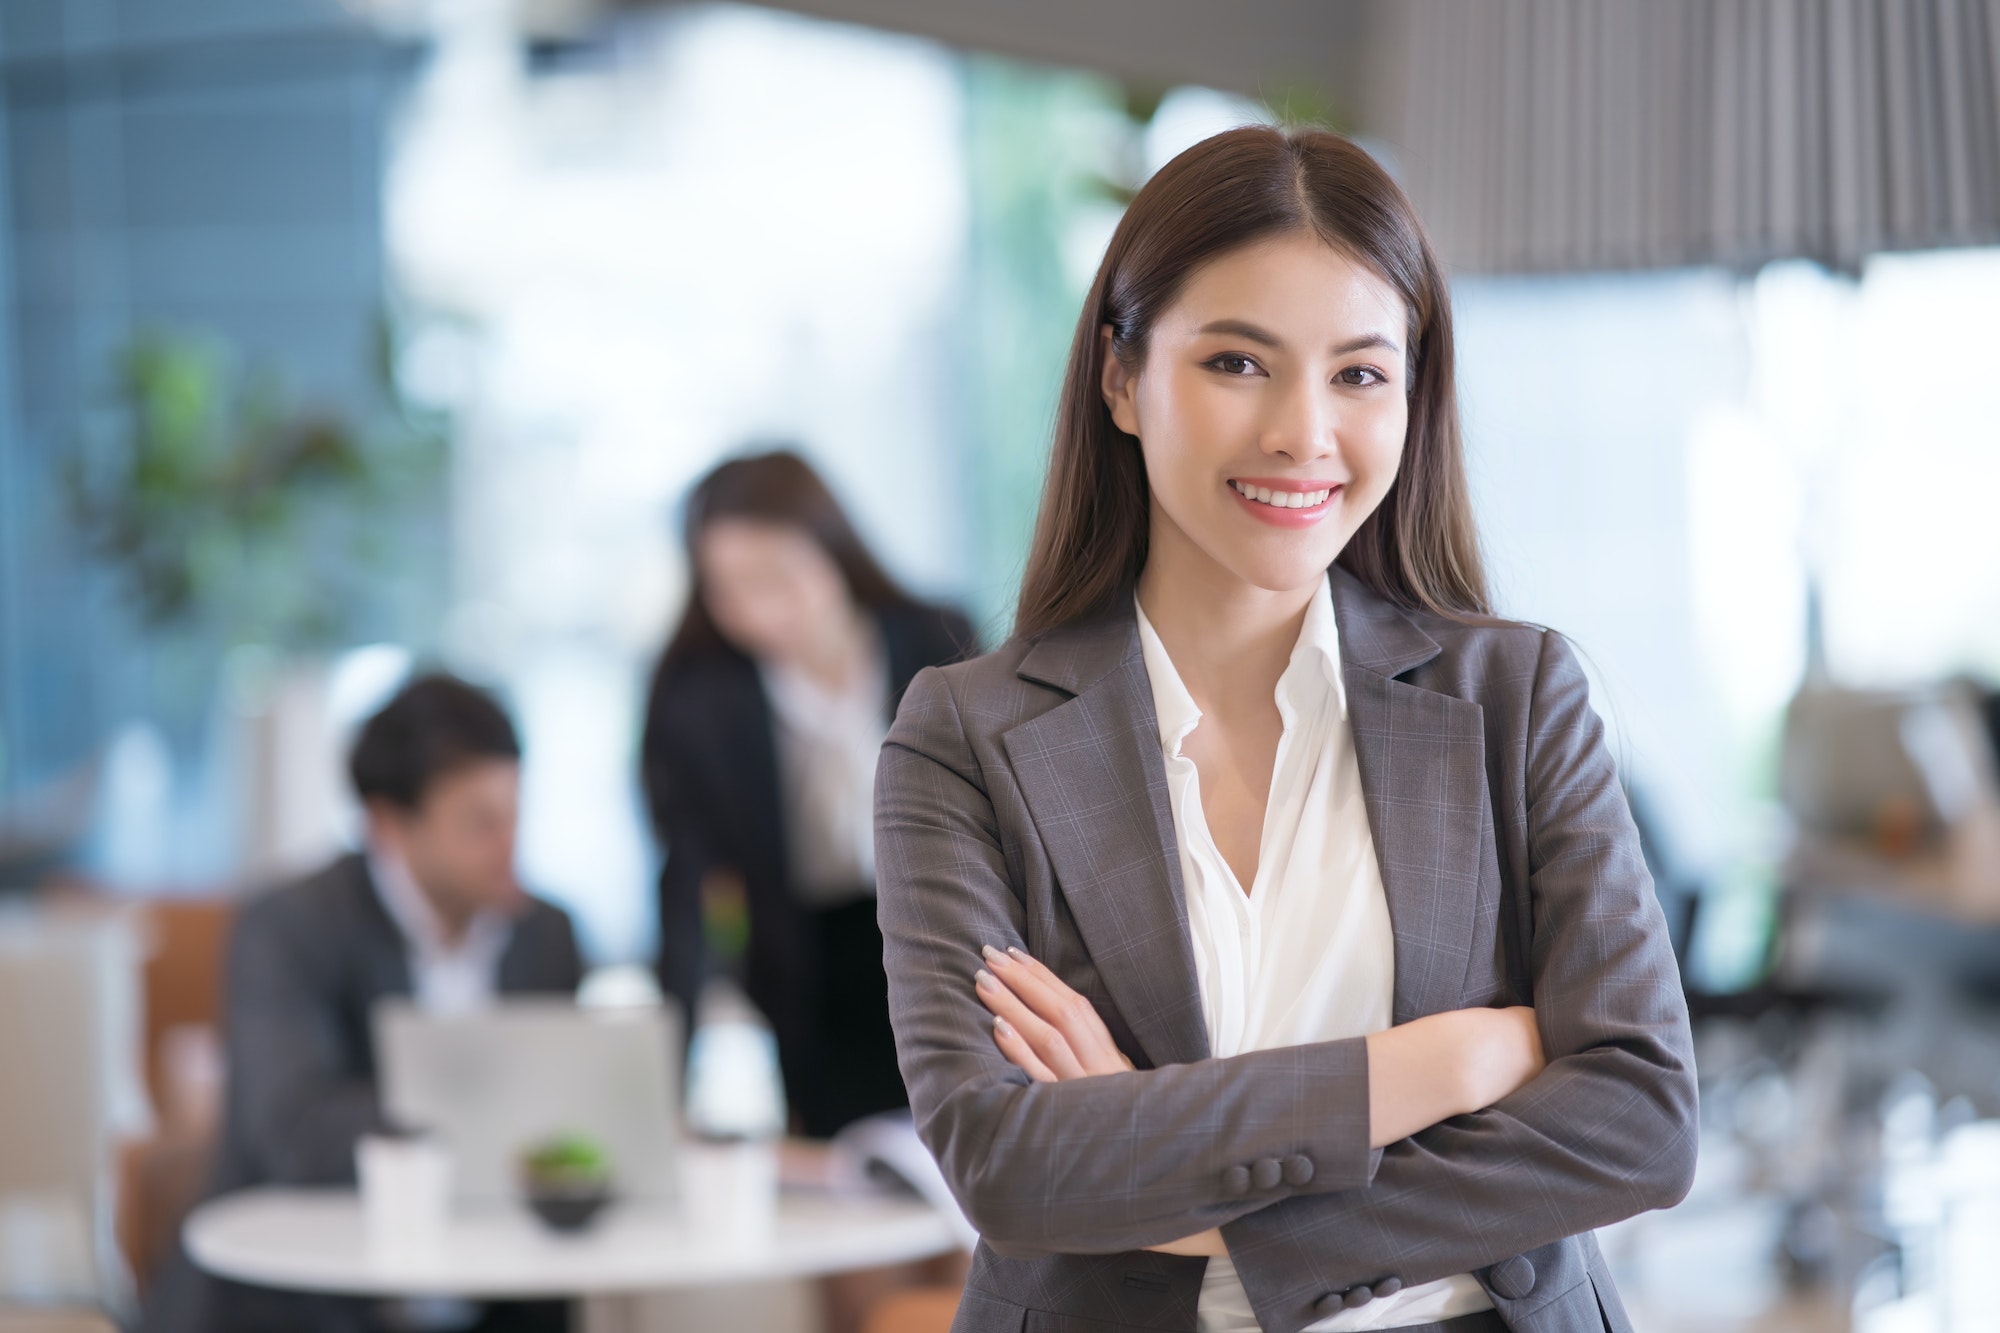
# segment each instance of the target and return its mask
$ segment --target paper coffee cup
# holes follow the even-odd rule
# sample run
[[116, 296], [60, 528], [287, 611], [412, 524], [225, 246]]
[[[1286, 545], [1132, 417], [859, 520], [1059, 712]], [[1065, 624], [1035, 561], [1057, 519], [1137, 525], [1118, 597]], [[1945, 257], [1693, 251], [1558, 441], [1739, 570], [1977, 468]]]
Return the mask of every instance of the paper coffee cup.
[[702, 1233], [718, 1236], [733, 1244], [750, 1244], [767, 1240], [775, 1230], [779, 1192], [778, 1147], [774, 1139], [726, 1141], [694, 1140], [683, 1143], [680, 1164], [680, 1203], [686, 1217]]
[[447, 1149], [428, 1137], [396, 1137], [371, 1135], [363, 1137], [355, 1148], [366, 1243], [373, 1255], [392, 1261], [434, 1252], [441, 1243], [450, 1211], [451, 1163]]

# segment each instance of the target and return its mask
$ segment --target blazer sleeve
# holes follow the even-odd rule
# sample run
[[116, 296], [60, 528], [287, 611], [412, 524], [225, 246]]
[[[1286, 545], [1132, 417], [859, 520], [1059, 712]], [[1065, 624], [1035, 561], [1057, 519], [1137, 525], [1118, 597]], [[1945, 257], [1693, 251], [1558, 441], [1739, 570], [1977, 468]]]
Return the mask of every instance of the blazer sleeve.
[[1533, 688], [1525, 767], [1533, 999], [1548, 1066], [1533, 1082], [1491, 1109], [1438, 1124], [1387, 1149], [1370, 1189], [1281, 1201], [1226, 1228], [1223, 1235], [1246, 1282], [1308, 1303], [1322, 1291], [1397, 1277], [1406, 1285], [1476, 1270], [1551, 1242], [1680, 1201], [1691, 1185], [1697, 1146], [1697, 1091], [1686, 1005], [1664, 922], [1585, 677], [1564, 639], [1550, 631], [1543, 637]]
[[642, 777], [653, 827], [665, 850], [658, 888], [658, 949], [655, 968], [663, 993], [679, 1002], [687, 1029], [691, 1034], [695, 1005], [706, 971], [706, 953], [702, 932], [700, 889], [711, 859], [705, 838], [692, 761], [674, 723], [666, 682], [654, 686], [642, 741]]
[[878, 902], [898, 1056], [920, 1133], [968, 1218], [997, 1252], [1021, 1258], [1051, 1252], [1112, 1253], [1168, 1242], [1231, 1220], [1287, 1194], [1353, 1189], [1366, 1183], [1378, 1155], [1370, 1150], [1365, 1043], [1355, 1039], [1055, 1083], [1035, 1083], [1000, 1055], [973, 985], [982, 945], [1025, 947], [1023, 899], [1010, 873], [996, 817], [945, 673], [929, 669], [914, 679], [878, 765], [876, 830]]
[[553, 904], [537, 899], [520, 928], [528, 937], [523, 941], [525, 954], [521, 989], [525, 991], [573, 995], [582, 984], [586, 970], [572, 920], [567, 912]]
[[354, 1149], [359, 1138], [384, 1124], [374, 1080], [356, 1075], [348, 1065], [325, 944], [279, 901], [271, 900], [242, 912], [231, 939], [227, 982], [229, 1062], [239, 1133], [270, 1184], [297, 1186], [351, 1184], [355, 1178]]
[[557, 909], [556, 914], [556, 942], [554, 946], [555, 966], [555, 989], [560, 993], [575, 994], [583, 983], [587, 970], [577, 939], [573, 922], [568, 913]]

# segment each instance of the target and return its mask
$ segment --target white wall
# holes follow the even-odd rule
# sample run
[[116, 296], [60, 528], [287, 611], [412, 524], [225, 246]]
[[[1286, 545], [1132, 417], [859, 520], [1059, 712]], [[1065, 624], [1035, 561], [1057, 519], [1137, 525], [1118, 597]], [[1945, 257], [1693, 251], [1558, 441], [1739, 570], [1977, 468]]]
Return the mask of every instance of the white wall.
[[1699, 869], [1770, 858], [1769, 775], [1780, 714], [1805, 669], [1807, 569], [1816, 570], [1824, 592], [1829, 669], [1836, 680], [1862, 685], [1908, 683], [1969, 669], [2000, 675], [2000, 541], [1992, 515], [2000, 481], [2000, 343], [1990, 313], [2000, 306], [2000, 250], [1880, 258], [1856, 281], [1802, 265], [1776, 265], [1749, 282], [1719, 272], [1463, 281], [1455, 292], [1465, 413], [1476, 502], [1502, 610], [1569, 633], [1597, 671], [1597, 702], [1616, 732], [1627, 771], [1652, 797], [1682, 853]]

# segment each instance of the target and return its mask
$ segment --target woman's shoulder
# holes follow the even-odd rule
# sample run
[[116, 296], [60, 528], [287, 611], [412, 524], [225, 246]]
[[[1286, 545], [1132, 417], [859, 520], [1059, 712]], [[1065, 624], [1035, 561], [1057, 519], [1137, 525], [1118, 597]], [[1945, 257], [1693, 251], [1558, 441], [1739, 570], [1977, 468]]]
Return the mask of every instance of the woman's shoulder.
[[927, 668], [916, 676], [905, 695], [889, 739], [893, 741], [936, 743], [944, 738], [977, 750], [995, 742], [1007, 731], [1066, 701], [1070, 693], [1051, 687], [1025, 667], [1040, 647], [1039, 638], [1013, 637], [990, 652]]
[[704, 644], [676, 652], [671, 651], [663, 655], [654, 672], [654, 691], [676, 694], [700, 694], [718, 687], [755, 679], [756, 669], [750, 657], [731, 647], [721, 644]]
[[1415, 669], [1431, 676], [1443, 674], [1473, 682], [1511, 679], [1526, 671], [1531, 677], [1547, 650], [1561, 640], [1546, 625], [1479, 612], [1429, 609], [1386, 593], [1345, 567], [1335, 566], [1330, 575], [1344, 655], [1354, 662], [1395, 675]]
[[1497, 672], [1508, 675], [1525, 669], [1531, 671], [1545, 649], [1545, 639], [1555, 631], [1538, 623], [1490, 615], [1457, 617], [1418, 611], [1412, 615], [1440, 647], [1440, 657], [1487, 674]]
[[749, 658], [726, 645], [703, 645], [682, 652], [665, 654], [656, 667], [647, 693], [647, 735], [657, 738], [668, 734], [700, 736], [741, 732], [747, 718], [756, 718], [762, 694], [755, 667]]
[[1538, 705], [1569, 689], [1588, 692], [1588, 682], [1576, 651], [1566, 636], [1554, 628], [1535, 622], [1492, 616], [1459, 617], [1413, 610], [1408, 616], [1437, 646], [1437, 654], [1410, 675], [1411, 682], [1481, 704], [1491, 714], [1516, 718], [1525, 726]]
[[1010, 699], [1026, 700], [1047, 691], [1022, 674], [1021, 666], [1036, 646], [1036, 639], [1013, 637], [990, 651], [935, 664], [920, 675], [919, 681], [932, 691], [947, 696], [958, 706], [988, 710]]

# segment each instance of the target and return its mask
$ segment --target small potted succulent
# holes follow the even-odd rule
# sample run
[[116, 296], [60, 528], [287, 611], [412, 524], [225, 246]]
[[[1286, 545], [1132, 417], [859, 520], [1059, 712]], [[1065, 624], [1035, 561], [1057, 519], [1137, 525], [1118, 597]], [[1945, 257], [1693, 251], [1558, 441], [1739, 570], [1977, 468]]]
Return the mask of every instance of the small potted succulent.
[[551, 1229], [562, 1233], [585, 1229], [612, 1198], [610, 1163], [604, 1149], [588, 1138], [578, 1134], [564, 1134], [537, 1144], [521, 1155], [520, 1165], [523, 1190], [530, 1208]]

